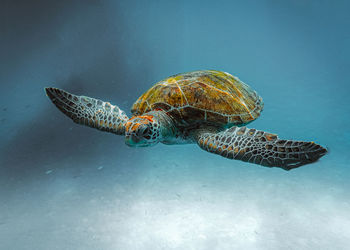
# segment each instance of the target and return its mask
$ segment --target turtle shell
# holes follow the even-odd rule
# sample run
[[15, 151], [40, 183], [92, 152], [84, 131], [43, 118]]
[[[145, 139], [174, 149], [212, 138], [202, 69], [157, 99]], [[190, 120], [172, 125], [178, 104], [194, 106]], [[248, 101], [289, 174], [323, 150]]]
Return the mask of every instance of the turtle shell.
[[163, 110], [179, 125], [187, 126], [202, 123], [210, 123], [218, 126], [237, 125], [242, 125], [250, 122], [256, 119], [260, 114], [263, 108], [263, 102], [261, 97], [249, 86], [230, 74], [225, 72], [210, 70], [205, 70], [179, 74], [172, 76], [157, 83], [142, 95], [139, 98], [132, 107], [132, 111], [133, 115], [141, 115], [153, 110]]

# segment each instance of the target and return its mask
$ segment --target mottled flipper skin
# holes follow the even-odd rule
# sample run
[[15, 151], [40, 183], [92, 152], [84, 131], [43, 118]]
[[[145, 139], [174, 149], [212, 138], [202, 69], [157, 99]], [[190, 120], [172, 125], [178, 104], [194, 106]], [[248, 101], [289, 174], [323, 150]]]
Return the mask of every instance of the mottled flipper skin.
[[268, 167], [279, 167], [288, 170], [317, 161], [321, 157], [327, 153], [327, 150], [321, 146], [312, 142], [308, 142], [287, 140], [282, 140], [277, 137], [277, 135], [268, 133], [254, 129], [249, 129], [245, 127], [231, 127], [231, 128], [218, 133], [205, 131], [200, 132], [197, 136], [197, 142], [202, 149], [212, 153], [218, 154], [224, 157], [262, 165]]
[[118, 135], [125, 135], [125, 125], [128, 119], [125, 113], [116, 106], [112, 105], [108, 102], [104, 102], [100, 100], [84, 96], [77, 96], [60, 89], [54, 88], [45, 88], [46, 93], [51, 100], [56, 106], [60, 110], [69, 117], [76, 123], [94, 128], [96, 128], [100, 130], [114, 133]]

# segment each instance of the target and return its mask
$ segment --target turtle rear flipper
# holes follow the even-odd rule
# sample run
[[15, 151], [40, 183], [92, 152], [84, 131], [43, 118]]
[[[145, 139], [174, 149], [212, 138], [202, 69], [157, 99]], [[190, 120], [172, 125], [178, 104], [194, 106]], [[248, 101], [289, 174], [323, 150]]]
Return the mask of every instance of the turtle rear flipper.
[[212, 153], [218, 154], [224, 157], [262, 165], [268, 167], [279, 167], [288, 170], [317, 161], [321, 157], [327, 153], [327, 150], [321, 146], [313, 142], [309, 142], [286, 140], [282, 140], [277, 137], [277, 135], [268, 133], [254, 129], [248, 129], [245, 127], [233, 127], [224, 131], [216, 133], [213, 133], [206, 131], [201, 132], [196, 136], [197, 142], [202, 149]]
[[106, 102], [96, 99], [84, 96], [77, 96], [69, 93], [63, 90], [55, 88], [45, 88], [46, 94], [56, 106], [60, 110], [69, 117], [76, 123], [89, 126], [100, 130], [114, 133], [120, 135], [124, 135], [125, 131], [125, 124], [128, 118], [124, 112], [118, 107]]

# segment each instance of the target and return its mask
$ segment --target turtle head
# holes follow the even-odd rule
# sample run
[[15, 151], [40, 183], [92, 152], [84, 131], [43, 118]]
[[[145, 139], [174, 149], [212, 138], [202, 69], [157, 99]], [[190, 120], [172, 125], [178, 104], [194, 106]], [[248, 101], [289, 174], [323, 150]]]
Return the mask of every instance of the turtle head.
[[125, 142], [128, 146], [135, 147], [142, 147], [151, 146], [156, 144], [160, 141], [161, 137], [160, 128], [160, 124], [157, 118], [152, 115], [144, 115], [142, 116], [135, 116], [129, 119], [126, 124], [125, 138]]

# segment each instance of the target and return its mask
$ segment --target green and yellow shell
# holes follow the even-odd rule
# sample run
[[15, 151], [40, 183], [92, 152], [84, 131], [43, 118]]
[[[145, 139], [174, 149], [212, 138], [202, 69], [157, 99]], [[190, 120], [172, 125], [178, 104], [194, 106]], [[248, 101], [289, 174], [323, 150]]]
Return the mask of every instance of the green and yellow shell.
[[162, 109], [179, 125], [188, 126], [203, 123], [213, 124], [218, 126], [235, 125], [240, 125], [248, 123], [256, 119], [260, 114], [263, 108], [263, 102], [261, 97], [249, 86], [230, 74], [225, 72], [210, 70], [205, 70], [179, 74], [172, 76], [157, 83], [142, 95], [139, 98], [134, 104], [131, 111], [135, 115], [141, 115], [150, 111]]

